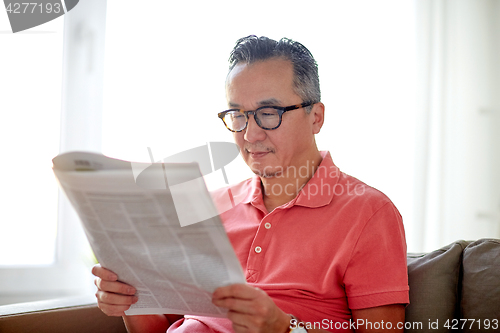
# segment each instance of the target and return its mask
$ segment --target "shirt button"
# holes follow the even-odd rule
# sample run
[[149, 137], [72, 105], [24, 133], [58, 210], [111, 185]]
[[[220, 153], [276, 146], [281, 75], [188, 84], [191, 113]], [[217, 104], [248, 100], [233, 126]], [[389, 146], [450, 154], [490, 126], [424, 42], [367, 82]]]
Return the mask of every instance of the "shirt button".
[[254, 251], [257, 253], [261, 253], [262, 249], [260, 246], [256, 246], [258, 247], [255, 247]]
[[270, 229], [271, 227], [271, 223], [267, 222], [266, 224], [265, 222], [265, 227], [266, 229]]

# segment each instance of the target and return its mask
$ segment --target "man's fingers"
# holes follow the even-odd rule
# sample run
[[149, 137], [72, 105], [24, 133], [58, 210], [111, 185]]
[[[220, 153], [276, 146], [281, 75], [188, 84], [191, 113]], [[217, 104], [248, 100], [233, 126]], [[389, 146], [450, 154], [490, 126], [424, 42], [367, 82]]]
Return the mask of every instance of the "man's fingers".
[[241, 299], [252, 300], [266, 293], [260, 289], [251, 286], [246, 284], [232, 284], [232, 285], [221, 287], [215, 290], [213, 294], [213, 299], [236, 298]]
[[240, 326], [249, 327], [261, 327], [264, 323], [264, 318], [259, 316], [255, 316], [255, 315], [232, 311], [228, 311], [227, 316], [228, 319], [234, 324], [236, 324]]
[[269, 297], [263, 290], [244, 284], [236, 284], [231, 286], [221, 287], [215, 291], [212, 300], [214, 305], [245, 315], [256, 316], [266, 316], [270, 310], [270, 307], [275, 304], [269, 301]]
[[233, 329], [235, 333], [246, 332], [250, 331], [249, 330], [249, 328], [247, 324], [242, 324], [242, 321], [238, 318], [233, 317], [230, 313], [232, 312], [228, 312], [228, 319], [230, 319], [231, 320]]
[[97, 264], [93, 266], [92, 270], [92, 274], [102, 279], [110, 281], [116, 281], [118, 278], [118, 276], [113, 272], [107, 269], [103, 268], [100, 264]]
[[215, 290], [212, 299], [213, 304], [229, 310], [227, 316], [233, 324], [233, 328], [235, 332], [272, 332], [285, 331], [289, 318], [287, 314], [280, 310], [270, 297], [269, 297], [263, 290], [244, 284], [236, 284], [228, 286], [222, 287]]
[[99, 263], [92, 268], [92, 274], [96, 276], [94, 282], [98, 289], [95, 295], [97, 299], [98, 306], [102, 312], [109, 316], [125, 316], [124, 312], [130, 308], [130, 306], [138, 301], [138, 297], [133, 295], [136, 293], [136, 289], [125, 283], [118, 281], [118, 277], [113, 271], [103, 268]]
[[130, 305], [112, 305], [104, 303], [98, 301], [98, 306], [100, 310], [104, 313], [109, 316], [124, 316], [125, 314], [124, 312], [130, 308]]
[[[98, 290], [95, 295], [97, 299], [98, 306], [102, 311], [104, 313], [109, 316], [121, 316], [125, 315], [124, 311], [128, 310], [130, 306], [138, 301], [138, 296], [127, 295], [105, 291], [104, 291], [98, 286]], [[123, 285], [128, 289], [128, 285], [118, 282], [114, 282], [104, 281], [99, 278], [96, 278], [96, 285], [107, 285], [109, 289], [120, 289]]]
[[115, 281], [110, 281], [104, 280], [100, 278], [96, 278], [94, 282], [98, 289], [102, 291], [112, 292], [112, 293], [128, 295], [133, 295], [136, 293], [136, 289], [129, 285], [121, 282]]
[[110, 305], [127, 305], [129, 306], [137, 302], [138, 298], [137, 296], [129, 296], [117, 294], [101, 291], [100, 290], [96, 292], [96, 296], [99, 302]]
[[214, 305], [231, 310], [232, 311], [247, 315], [251, 315], [256, 314], [254, 307], [254, 303], [250, 301], [233, 298], [224, 298], [222, 299], [215, 299], [212, 301]]

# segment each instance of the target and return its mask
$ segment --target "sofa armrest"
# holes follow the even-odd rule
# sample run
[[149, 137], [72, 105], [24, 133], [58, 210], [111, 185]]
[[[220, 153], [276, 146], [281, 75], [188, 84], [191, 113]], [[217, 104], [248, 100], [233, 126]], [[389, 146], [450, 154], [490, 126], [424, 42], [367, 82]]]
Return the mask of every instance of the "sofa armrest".
[[68, 298], [46, 301], [22, 303], [3, 306], [0, 306], [0, 332], [5, 332], [14, 333], [21, 332], [25, 333], [32, 332], [42, 333], [57, 332], [87, 333], [88, 332], [125, 333], [127, 332], [121, 317], [109, 317], [102, 313], [95, 302], [95, 298], [85, 297], [78, 297], [74, 298]]

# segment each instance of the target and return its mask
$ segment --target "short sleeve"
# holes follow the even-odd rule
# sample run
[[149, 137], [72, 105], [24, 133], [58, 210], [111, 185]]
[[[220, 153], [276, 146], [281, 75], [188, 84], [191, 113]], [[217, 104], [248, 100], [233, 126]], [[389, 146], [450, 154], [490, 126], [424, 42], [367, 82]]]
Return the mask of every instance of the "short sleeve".
[[393, 204], [388, 202], [375, 212], [366, 222], [355, 245], [344, 275], [344, 285], [350, 309], [360, 309], [392, 304], [409, 304], [409, 291], [406, 258], [406, 243], [403, 224], [401, 216]]

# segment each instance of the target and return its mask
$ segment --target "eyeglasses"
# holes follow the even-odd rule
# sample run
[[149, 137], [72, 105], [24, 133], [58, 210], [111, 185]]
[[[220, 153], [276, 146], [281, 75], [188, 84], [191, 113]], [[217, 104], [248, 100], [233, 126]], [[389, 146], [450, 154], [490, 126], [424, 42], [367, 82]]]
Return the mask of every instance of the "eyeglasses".
[[239, 132], [247, 128], [249, 115], [253, 115], [256, 122], [259, 127], [266, 130], [272, 130], [276, 129], [281, 125], [283, 113], [316, 104], [312, 102], [304, 102], [304, 103], [287, 107], [273, 106], [264, 106], [257, 109], [256, 110], [246, 111], [242, 109], [231, 109], [218, 113], [218, 117], [222, 119], [227, 129], [233, 132]]

